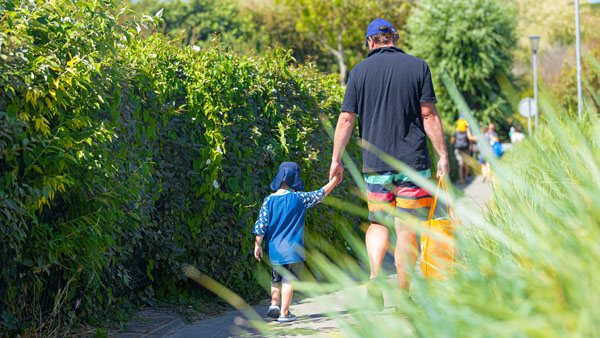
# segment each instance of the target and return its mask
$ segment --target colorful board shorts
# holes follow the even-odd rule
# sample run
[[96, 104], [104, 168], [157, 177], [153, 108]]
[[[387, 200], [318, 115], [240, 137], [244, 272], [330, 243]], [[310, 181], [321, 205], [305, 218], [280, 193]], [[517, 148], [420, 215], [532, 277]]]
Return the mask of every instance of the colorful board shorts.
[[[416, 217], [422, 220], [426, 220], [432, 203], [432, 197], [430, 193], [413, 183], [406, 175], [389, 172], [364, 174], [367, 192], [367, 196], [369, 213], [369, 221], [377, 223], [388, 222], [394, 219], [398, 213], [406, 213]], [[429, 169], [428, 169], [420, 172], [421, 175], [428, 178], [432, 175]]]

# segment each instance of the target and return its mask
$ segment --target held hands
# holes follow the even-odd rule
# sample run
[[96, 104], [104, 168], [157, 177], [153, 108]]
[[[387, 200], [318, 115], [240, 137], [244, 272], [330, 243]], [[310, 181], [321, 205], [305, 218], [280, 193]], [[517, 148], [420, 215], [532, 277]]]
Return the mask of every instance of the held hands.
[[255, 244], [254, 252], [254, 256], [260, 263], [262, 256], [263, 258], [263, 251], [261, 246]]
[[334, 185], [341, 183], [343, 177], [343, 173], [344, 169], [342, 164], [340, 160], [340, 162], [334, 161], [332, 161], [330, 169], [330, 174], [329, 181], [332, 182], [335, 176], [337, 180]]

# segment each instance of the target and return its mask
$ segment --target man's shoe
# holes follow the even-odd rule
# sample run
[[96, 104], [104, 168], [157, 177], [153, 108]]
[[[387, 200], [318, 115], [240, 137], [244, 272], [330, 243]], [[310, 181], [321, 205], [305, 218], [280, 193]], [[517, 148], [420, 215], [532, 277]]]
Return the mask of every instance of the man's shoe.
[[291, 322], [296, 320], [296, 316], [293, 313], [289, 312], [288, 311], [288, 316], [281, 316], [278, 318], [278, 322], [282, 323]]
[[267, 315], [267, 317], [272, 318], [279, 318], [280, 316], [280, 310], [279, 306], [273, 305], [271, 305], [268, 310]]
[[367, 283], [367, 289], [366, 304], [369, 309], [379, 311], [383, 311], [384, 307], [384, 303], [383, 294], [381, 290], [381, 285], [380, 287], [374, 278]]

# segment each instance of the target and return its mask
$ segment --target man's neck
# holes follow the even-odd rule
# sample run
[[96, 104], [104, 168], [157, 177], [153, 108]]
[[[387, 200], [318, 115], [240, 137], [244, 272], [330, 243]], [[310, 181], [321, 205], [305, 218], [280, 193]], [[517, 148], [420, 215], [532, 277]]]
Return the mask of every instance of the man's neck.
[[389, 47], [395, 47], [395, 45], [393, 44], [375, 44], [371, 50], [378, 49], [376, 48]]

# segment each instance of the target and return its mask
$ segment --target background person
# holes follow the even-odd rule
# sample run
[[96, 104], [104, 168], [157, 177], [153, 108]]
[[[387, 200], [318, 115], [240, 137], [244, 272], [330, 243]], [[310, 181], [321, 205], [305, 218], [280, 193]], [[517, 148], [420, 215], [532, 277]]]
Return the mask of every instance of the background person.
[[522, 141], [525, 139], [525, 135], [524, 134], [520, 132], [519, 128], [515, 126], [511, 126], [509, 133], [510, 141], [511, 139], [511, 144], [514, 144]]
[[454, 154], [458, 163], [459, 179], [459, 184], [465, 184], [468, 177], [469, 167], [468, 162], [471, 156], [472, 145], [475, 138], [471, 134], [467, 121], [462, 117], [461, 115], [457, 121], [456, 130], [451, 138], [451, 142], [454, 146]]
[[[418, 250], [415, 231], [403, 221], [395, 218], [395, 213], [404, 212], [425, 219], [432, 202], [430, 193], [416, 185], [410, 178], [396, 170], [380, 158], [381, 151], [404, 163], [425, 177], [430, 177], [430, 159], [427, 147], [428, 136], [440, 158], [437, 167], [437, 177], [445, 175], [450, 171], [440, 117], [435, 107], [436, 98], [428, 65], [425, 61], [407, 54], [395, 46], [399, 35], [389, 22], [383, 19], [376, 19], [370, 23], [366, 35], [366, 44], [370, 50], [368, 57], [351, 70], [335, 133], [330, 178], [343, 176], [342, 155], [350, 137], [357, 115], [359, 126], [359, 135], [362, 140], [362, 170], [366, 184], [370, 223], [365, 239], [369, 260], [371, 281], [367, 287], [369, 304], [383, 310], [383, 300], [381, 291], [374, 280], [379, 275], [382, 262], [388, 247], [389, 231], [385, 224], [394, 223], [397, 239], [394, 253], [400, 291], [409, 289], [408, 272], [413, 270]], [[385, 209], [393, 209], [389, 214]], [[370, 145], [377, 147], [377, 152]]]

